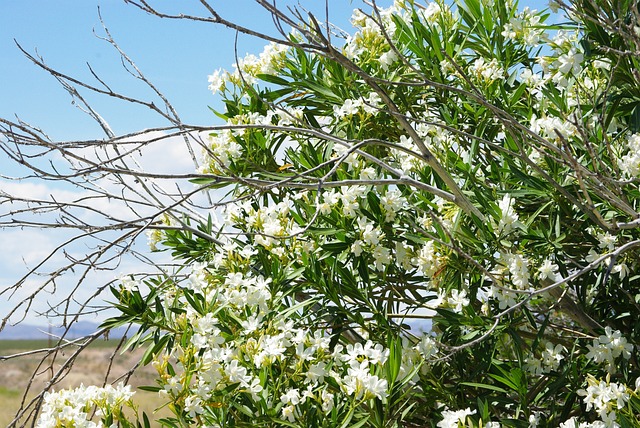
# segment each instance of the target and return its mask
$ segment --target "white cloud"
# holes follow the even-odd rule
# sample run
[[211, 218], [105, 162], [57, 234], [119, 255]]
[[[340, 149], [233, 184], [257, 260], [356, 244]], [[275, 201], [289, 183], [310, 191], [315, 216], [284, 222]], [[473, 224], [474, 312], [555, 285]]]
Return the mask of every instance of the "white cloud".
[[[0, 190], [5, 196], [0, 195], [0, 221], [6, 222], [16, 217], [28, 222], [54, 223], [63, 213], [55, 208], [53, 201], [80, 205], [69, 209], [66, 215], [70, 220], [99, 226], [107, 224], [109, 217], [128, 220], [156, 213], [160, 207], [175, 201], [171, 194], [195, 190], [195, 186], [185, 180], [178, 185], [175, 180], [150, 178], [136, 182], [134, 176], [125, 177], [124, 181], [131, 189], [123, 192], [121, 183], [113, 176], [96, 177], [90, 185], [114, 196], [123, 196], [127, 198], [126, 202], [113, 198], [97, 197], [89, 190], [76, 187], [69, 183], [38, 180], [26, 180], [16, 181], [0, 180]], [[47, 258], [58, 245], [83, 231], [61, 228], [0, 228], [0, 273], [0, 291], [17, 282], [28, 270]], [[144, 134], [142, 140], [148, 142], [135, 149], [126, 161], [131, 167], [155, 174], [192, 174], [196, 168], [182, 138], [173, 136], [165, 138], [160, 132]], [[99, 242], [91, 239], [82, 239], [67, 246], [64, 251], [59, 250], [37, 271], [44, 276], [33, 276], [26, 280], [8, 302], [5, 295], [0, 297], [0, 313], [5, 313], [32, 293], [48, 279], [47, 275], [70, 262], [69, 258], [79, 258], [96, 248]], [[112, 270], [92, 270], [82, 286], [74, 295], [80, 301], [85, 301], [102, 285], [108, 283], [120, 274], [141, 271], [149, 272], [149, 268], [132, 257], [115, 258], [109, 265]], [[80, 267], [73, 272], [69, 271], [56, 279], [56, 289], [54, 294], [43, 292], [37, 298], [26, 321], [44, 323], [33, 316], [35, 312], [42, 311], [66, 298], [80, 278], [84, 270]], [[15, 201], [9, 205], [6, 199], [6, 194], [27, 200], [51, 201], [48, 212], [36, 215], [28, 210], [29, 203]], [[94, 161], [116, 153], [110, 148], [101, 154], [85, 149], [81, 154]], [[64, 160], [58, 156], [54, 163], [62, 170]], [[158, 206], [143, 206], [135, 202], [146, 200]], [[121, 149], [129, 150], [135, 146], [123, 141]], [[135, 248], [144, 250], [146, 238], [142, 235], [141, 244]], [[194, 143], [194, 151], [199, 157], [201, 149]], [[167, 261], [168, 253], [159, 256]], [[49, 285], [46, 290], [53, 291]]]
[[40, 262], [55, 246], [50, 234], [44, 233], [37, 229], [25, 229], [21, 230], [2, 230], [2, 245], [0, 245], [0, 260], [4, 266], [2, 270], [5, 275], [9, 272], [13, 274], [30, 267], [34, 267], [36, 263]]

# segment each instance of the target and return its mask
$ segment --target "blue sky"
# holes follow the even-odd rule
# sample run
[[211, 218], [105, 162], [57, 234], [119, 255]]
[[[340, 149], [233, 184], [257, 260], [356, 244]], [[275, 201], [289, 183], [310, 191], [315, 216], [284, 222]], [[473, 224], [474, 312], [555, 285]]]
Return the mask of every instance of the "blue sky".
[[[14, 39], [28, 52], [41, 54], [48, 64], [70, 75], [91, 80], [86, 62], [90, 63], [96, 72], [116, 89], [128, 94], [151, 96], [150, 92], [123, 71], [116, 51], [93, 34], [94, 29], [99, 36], [104, 34], [98, 16], [98, 5], [105, 22], [114, 38], [149, 78], [166, 94], [186, 122], [204, 124], [216, 120], [206, 106], [214, 105], [215, 99], [207, 89], [207, 75], [217, 68], [229, 68], [234, 61], [234, 32], [206, 23], [161, 19], [146, 14], [121, 0], [58, 0], [54, 1], [8, 0], [0, 3], [0, 118], [18, 114], [20, 118], [49, 132], [53, 138], [66, 139], [92, 138], [99, 134], [99, 128], [85, 115], [70, 105], [70, 98], [51, 76], [31, 64], [16, 47]], [[130, 110], [121, 103], [92, 97], [99, 111], [118, 134], [161, 124], [150, 113], [141, 109]], [[271, 31], [273, 23], [248, 0], [214, 0], [210, 3], [218, 8], [223, 16], [252, 28]], [[348, 0], [332, 1], [335, 19], [346, 25], [352, 7]], [[260, 52], [265, 42], [240, 36], [238, 50], [240, 57], [249, 52]], [[182, 13], [207, 14], [196, 0], [178, 1]], [[155, 1], [162, 9], [175, 2]], [[307, 0], [305, 7], [320, 4], [319, 0]]]
[[[206, 23], [161, 19], [146, 14], [121, 0], [2, 0], [0, 6], [0, 117], [10, 118], [16, 113], [22, 119], [45, 130], [55, 139], [93, 138], [100, 135], [100, 130], [92, 120], [70, 104], [70, 98], [51, 76], [31, 64], [16, 47], [14, 39], [28, 52], [41, 54], [48, 64], [75, 77], [91, 80], [86, 62], [117, 91], [149, 98], [152, 94], [122, 69], [116, 51], [93, 34], [104, 35], [98, 16], [98, 7], [114, 38], [150, 79], [167, 95], [185, 122], [205, 125], [216, 120], [206, 106], [215, 106], [215, 99], [207, 89], [207, 75], [217, 68], [230, 68], [235, 56], [234, 32]], [[91, 97], [100, 114], [109, 122], [116, 133], [124, 133], [162, 124], [155, 116], [141, 108], [131, 109], [122, 103]], [[258, 10], [251, 0], [210, 0], [211, 5], [219, 9], [222, 16], [251, 28], [273, 32], [273, 25], [269, 17]], [[330, 0], [330, 21], [348, 30], [351, 9], [361, 2], [346, 0]], [[156, 0], [150, 2], [164, 10], [202, 15], [206, 13], [197, 0], [168, 1]], [[248, 52], [260, 53], [264, 42], [241, 35], [237, 49], [240, 56]], [[315, 11], [324, 4], [324, 0], [302, 0], [303, 6]], [[521, 6], [529, 5], [538, 9], [545, 8], [546, 1], [521, 1]], [[296, 3], [288, 0], [278, 4]], [[378, 1], [382, 6], [390, 1]]]

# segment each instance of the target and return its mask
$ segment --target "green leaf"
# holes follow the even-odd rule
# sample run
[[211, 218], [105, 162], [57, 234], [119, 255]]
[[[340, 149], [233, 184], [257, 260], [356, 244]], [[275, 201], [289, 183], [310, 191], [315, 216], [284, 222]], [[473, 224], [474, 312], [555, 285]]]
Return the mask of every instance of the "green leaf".
[[387, 346], [389, 350], [389, 356], [386, 363], [387, 375], [387, 380], [391, 386], [394, 384], [400, 371], [401, 366], [402, 362], [402, 341], [400, 337], [389, 335]]
[[629, 126], [632, 132], [636, 133], [640, 131], [640, 103], [638, 103], [633, 109], [629, 119]]
[[138, 386], [137, 389], [144, 391], [153, 392], [157, 392], [161, 390], [163, 390], [163, 388], [156, 386], [152, 386], [144, 385], [142, 386]]
[[144, 428], [150, 428], [151, 426], [150, 421], [146, 413], [146, 412], [143, 411], [143, 418]]
[[288, 86], [290, 82], [282, 77], [270, 74], [257, 74], [256, 76], [257, 78], [266, 82], [271, 83], [282, 86]]
[[209, 184], [217, 182], [218, 180], [217, 178], [209, 177], [200, 177], [198, 178], [194, 178], [189, 180], [190, 183], [202, 186], [209, 185]]
[[462, 385], [474, 387], [474, 388], [478, 388], [490, 390], [502, 393], [508, 393], [506, 392], [508, 391], [503, 388], [493, 385], [480, 383], [470, 382], [461, 382], [460, 384]]
[[505, 385], [511, 389], [515, 391], [519, 391], [519, 385], [512, 380], [512, 379], [502, 376], [490, 373], [489, 376], [496, 380], [497, 381]]
[[203, 306], [202, 301], [202, 297], [191, 290], [187, 289], [183, 289], [183, 294], [185, 298], [189, 303], [193, 309], [194, 309], [201, 315], [205, 315], [206, 311]]
[[230, 402], [231, 406], [238, 410], [239, 411], [246, 416], [253, 418], [254, 416], [254, 412], [246, 405], [239, 403], [235, 401], [231, 400]]
[[159, 353], [162, 348], [163, 350], [171, 337], [171, 334], [166, 334], [159, 339], [154, 345], [149, 347], [145, 352], [141, 358], [141, 364], [146, 365], [151, 362], [155, 355]]
[[345, 242], [336, 241], [328, 243], [327, 243], [321, 246], [326, 251], [333, 253], [340, 253], [343, 251], [347, 250], [350, 246], [351, 245]]

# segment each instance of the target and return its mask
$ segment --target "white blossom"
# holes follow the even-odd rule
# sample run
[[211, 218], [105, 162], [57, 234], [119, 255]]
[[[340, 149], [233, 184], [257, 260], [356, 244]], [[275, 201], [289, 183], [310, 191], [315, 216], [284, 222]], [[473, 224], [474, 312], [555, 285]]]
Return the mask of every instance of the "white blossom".
[[466, 421], [467, 417], [476, 413], [476, 411], [469, 408], [467, 408], [463, 410], [452, 411], [447, 409], [442, 412], [443, 419], [437, 423], [437, 427], [442, 428], [458, 428], [460, 422], [464, 426], [466, 426]]
[[519, 223], [519, 217], [517, 213], [514, 208], [514, 200], [509, 194], [505, 194], [499, 204], [500, 214], [500, 219], [498, 225], [498, 232], [508, 233], [514, 229]]

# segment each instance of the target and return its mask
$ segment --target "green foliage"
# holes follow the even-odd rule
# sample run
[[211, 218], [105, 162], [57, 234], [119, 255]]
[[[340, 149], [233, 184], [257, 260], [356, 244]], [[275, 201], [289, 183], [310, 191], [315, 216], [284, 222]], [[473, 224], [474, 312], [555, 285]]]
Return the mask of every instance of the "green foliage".
[[217, 114], [229, 125], [210, 134], [200, 186], [226, 190], [222, 227], [210, 220], [193, 228], [189, 220], [162, 233], [157, 244], [185, 263], [184, 269], [135, 286], [111, 287], [119, 314], [104, 324], [109, 328], [134, 322], [140, 329], [127, 345], [148, 347], [142, 361], [158, 368], [157, 389], [165, 395], [175, 418], [157, 421], [165, 426], [417, 427], [426, 426], [639, 426], [638, 355], [640, 285], [638, 281], [640, 142], [637, 11], [633, 2], [579, 1], [572, 6], [572, 23], [546, 26], [549, 13], [520, 9], [511, 2], [461, 0], [453, 4], [400, 2], [388, 9], [354, 13], [355, 33], [341, 46], [324, 45], [325, 35], [311, 22], [289, 38], [293, 46], [271, 46], [255, 61], [248, 57], [219, 86], [226, 110]]

